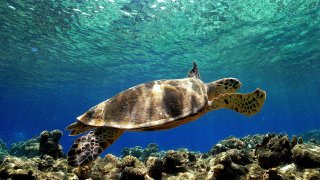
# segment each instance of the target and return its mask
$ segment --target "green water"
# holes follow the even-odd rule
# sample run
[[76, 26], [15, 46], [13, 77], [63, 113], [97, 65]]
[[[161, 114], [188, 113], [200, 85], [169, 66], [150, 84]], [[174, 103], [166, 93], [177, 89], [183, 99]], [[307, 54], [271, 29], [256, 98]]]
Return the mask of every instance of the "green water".
[[[295, 71], [287, 72], [289, 67], [301, 72], [310, 68], [319, 70], [319, 58], [319, 50], [320, 4], [318, 0], [303, 1], [299, 0], [262, 0], [197, 1], [187, 0], [129, 1], [98, 1], [89, 0], [67, 1], [38, 1], [1, 1], [1, 49], [1, 83], [22, 87], [29, 87], [40, 86], [53, 87], [62, 82], [75, 81], [88, 81], [98, 83], [104, 82], [112, 86], [115, 79], [121, 83], [127, 83], [141, 74], [149, 79], [168, 78], [180, 77], [185, 75], [192, 60], [198, 60], [204, 79], [210, 80], [214, 77], [243, 74], [243, 76], [251, 76], [271, 67], [276, 77], [281, 71], [281, 76], [291, 76]], [[37, 48], [35, 52], [31, 48]]]

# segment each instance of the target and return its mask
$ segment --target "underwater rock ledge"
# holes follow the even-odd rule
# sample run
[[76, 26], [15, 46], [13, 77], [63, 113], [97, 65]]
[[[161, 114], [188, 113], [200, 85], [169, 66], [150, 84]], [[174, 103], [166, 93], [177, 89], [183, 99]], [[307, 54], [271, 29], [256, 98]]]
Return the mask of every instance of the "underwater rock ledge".
[[[74, 168], [67, 165], [67, 161], [61, 150], [63, 149], [59, 144], [59, 140], [62, 134], [58, 129], [50, 132], [46, 131], [42, 132], [39, 137], [20, 143], [12, 148], [14, 149], [7, 150], [4, 143], [0, 140], [0, 150], [1, 154], [4, 158], [0, 161], [0, 179], [68, 179], [72, 180], [83, 179], [95, 179], [93, 180], [105, 179], [140, 180], [138, 179], [157, 180], [161, 179], [168, 180], [206, 180], [222, 180], [237, 179], [241, 180], [278, 179], [282, 180], [291, 179], [320, 179], [320, 141], [308, 132], [309, 142], [303, 142], [302, 135], [298, 137], [294, 136], [291, 140], [286, 134], [276, 134], [252, 135], [241, 138], [229, 137], [214, 145], [208, 153], [193, 152], [183, 148], [178, 150], [160, 151], [157, 145], [153, 143], [144, 148], [137, 146], [133, 148], [124, 148], [120, 158], [110, 154], [93, 162], [90, 167], [86, 166], [79, 168]], [[317, 130], [312, 133], [319, 133]]]

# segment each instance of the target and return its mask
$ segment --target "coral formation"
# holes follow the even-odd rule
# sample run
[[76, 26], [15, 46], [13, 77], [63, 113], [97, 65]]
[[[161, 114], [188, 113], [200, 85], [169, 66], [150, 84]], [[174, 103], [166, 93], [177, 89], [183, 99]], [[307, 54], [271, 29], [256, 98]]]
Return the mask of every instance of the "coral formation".
[[9, 150], [9, 154], [13, 156], [20, 157], [24, 156], [30, 158], [35, 157], [40, 155], [39, 148], [39, 137], [37, 137], [21, 142], [19, 142], [11, 144], [11, 148]]
[[311, 144], [298, 144], [292, 149], [293, 157], [294, 162], [299, 165], [305, 167], [320, 167], [320, 146], [318, 146]]
[[8, 151], [5, 143], [0, 139], [0, 165], [1, 163], [8, 154]]
[[141, 146], [137, 146], [133, 148], [127, 148], [129, 147], [124, 148], [121, 152], [122, 152], [122, 157], [129, 156], [133, 156], [137, 158], [142, 161], [145, 161], [149, 156], [158, 157], [160, 158], [164, 156], [164, 152], [163, 151], [159, 151], [158, 145], [154, 143], [149, 143], [145, 149], [144, 150]]
[[148, 176], [156, 180], [160, 180], [162, 177], [162, 173], [164, 169], [163, 162], [161, 159], [154, 157], [149, 157], [146, 163], [146, 164], [148, 171]]
[[278, 135], [272, 134], [268, 134], [263, 138], [261, 143], [256, 145], [255, 153], [257, 157], [258, 161], [258, 163], [261, 167], [266, 169], [269, 168], [275, 167], [283, 163], [287, 163], [290, 162], [292, 154], [291, 151], [292, 148], [291, 143], [288, 137], [289, 136], [281, 135], [283, 134]]
[[314, 130], [310, 131], [304, 132], [300, 134], [299, 133], [299, 137], [302, 137], [305, 141], [316, 144], [320, 144], [320, 130]]
[[55, 159], [64, 156], [61, 145], [59, 145], [59, 141], [63, 133], [59, 130], [54, 130], [50, 132], [49, 132], [45, 130], [40, 135], [40, 136], [33, 138], [23, 142], [13, 143], [9, 151], [9, 154], [13, 156], [20, 157], [24, 156], [28, 158], [30, 158], [40, 156], [49, 155]]
[[[147, 146], [146, 150], [139, 147], [131, 148], [126, 148], [123, 152], [129, 154], [119, 158], [113, 155], [109, 154], [102, 158], [99, 158], [90, 165], [76, 168], [68, 166], [65, 157], [57, 158], [49, 154], [56, 151], [46, 151], [50, 153], [39, 153], [38, 156], [30, 158], [24, 157], [7, 156], [0, 166], [0, 179], [71, 179], [75, 180], [80, 179], [91, 179], [98, 180], [102, 179], [121, 180], [135, 179], [150, 180], [152, 179], [157, 180], [185, 180], [189, 179], [196, 180], [214, 180], [243, 179], [253, 180], [258, 179], [268, 180], [275, 179], [320, 179], [320, 146], [313, 143], [303, 143], [301, 138], [294, 137], [290, 141], [287, 135], [279, 134], [268, 134], [262, 135], [247, 136], [243, 138], [230, 137], [220, 142], [216, 145], [207, 153], [192, 152], [186, 149], [170, 150], [159, 156], [159, 148], [154, 144]], [[41, 134], [48, 139], [44, 142], [50, 141], [54, 142], [54, 133], [44, 132]], [[140, 155], [138, 158], [130, 154]], [[61, 149], [56, 146], [52, 149]], [[52, 144], [48, 147], [53, 147]]]
[[180, 172], [186, 172], [187, 170], [187, 163], [189, 162], [188, 153], [187, 151], [177, 151], [169, 150], [163, 160], [164, 172], [171, 174], [176, 174]]
[[211, 148], [209, 154], [214, 155], [224, 152], [231, 149], [245, 149], [249, 150], [252, 149], [258, 144], [262, 141], [263, 135], [249, 135], [239, 139], [233, 136], [231, 136], [219, 142]]
[[71, 171], [71, 170], [67, 165], [66, 159], [61, 159], [55, 160], [51, 157], [53, 161], [49, 162], [38, 157], [30, 158], [23, 157], [19, 157], [7, 156], [0, 167], [0, 179], [57, 179], [71, 179], [71, 177], [77, 178]]
[[60, 130], [54, 130], [50, 132], [47, 131], [43, 131], [40, 135], [40, 141], [39, 150], [41, 154], [41, 156], [45, 155], [49, 155], [55, 159], [64, 156], [61, 145], [59, 145], [59, 141], [63, 134], [62, 133]]
[[117, 166], [120, 170], [120, 179], [126, 180], [129, 179], [135, 179], [140, 180], [138, 179], [144, 180], [144, 176], [146, 175], [147, 171], [147, 170], [144, 164], [135, 157], [133, 156], [127, 156], [123, 158], [122, 158], [120, 162], [117, 165]]
[[221, 141], [217, 144], [212, 147], [211, 151], [210, 151], [212, 155], [215, 155], [220, 153], [225, 152], [228, 150], [233, 149], [241, 149], [245, 147], [247, 147], [246, 146], [245, 142], [241, 141], [241, 140], [236, 138], [232, 136], [227, 138], [226, 139]]
[[245, 175], [248, 171], [248, 169], [243, 165], [237, 164], [236, 161], [237, 161], [241, 162], [243, 157], [241, 157], [241, 152], [237, 149], [232, 149], [225, 152], [223, 152], [217, 155], [214, 159], [210, 164], [210, 178], [208, 179], [235, 179], [238, 177]]

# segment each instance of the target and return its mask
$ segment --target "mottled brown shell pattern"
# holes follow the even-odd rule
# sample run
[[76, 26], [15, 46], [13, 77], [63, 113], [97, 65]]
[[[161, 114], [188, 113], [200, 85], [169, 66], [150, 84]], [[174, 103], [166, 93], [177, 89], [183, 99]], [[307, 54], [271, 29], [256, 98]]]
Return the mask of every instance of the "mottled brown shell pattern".
[[[201, 80], [194, 78], [184, 78], [186, 79], [164, 80], [159, 80], [146, 83], [130, 88], [103, 102], [93, 107], [83, 115], [78, 117], [78, 119], [85, 124], [92, 126], [104, 126], [118, 128], [126, 130], [135, 130], [153, 128], [166, 124], [170, 124], [170, 122], [182, 120], [194, 115], [203, 110], [207, 104], [208, 100], [206, 86]], [[180, 123], [176, 122], [174, 124]]]

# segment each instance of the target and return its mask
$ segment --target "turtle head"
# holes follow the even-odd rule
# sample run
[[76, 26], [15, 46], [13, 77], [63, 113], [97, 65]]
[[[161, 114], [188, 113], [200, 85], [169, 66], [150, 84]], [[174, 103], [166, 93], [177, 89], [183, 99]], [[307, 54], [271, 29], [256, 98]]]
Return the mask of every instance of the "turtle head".
[[106, 102], [103, 102], [91, 108], [85, 113], [76, 119], [87, 125], [94, 126], [103, 126], [105, 122], [104, 121], [101, 117], [104, 117], [104, 103]]
[[212, 99], [217, 97], [221, 94], [230, 93], [235, 93], [241, 86], [242, 85], [238, 79], [234, 78], [224, 78], [206, 84], [207, 88], [207, 91], [209, 100], [213, 100]]

